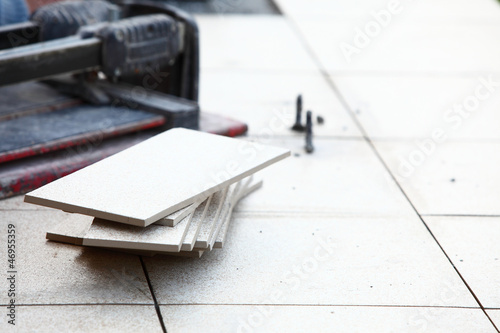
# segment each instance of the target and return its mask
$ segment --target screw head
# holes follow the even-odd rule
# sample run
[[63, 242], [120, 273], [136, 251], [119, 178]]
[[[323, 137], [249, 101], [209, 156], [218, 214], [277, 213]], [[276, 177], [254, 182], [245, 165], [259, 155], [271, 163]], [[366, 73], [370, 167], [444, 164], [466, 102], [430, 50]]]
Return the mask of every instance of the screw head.
[[117, 41], [122, 42], [124, 38], [124, 34], [122, 30], [120, 29], [115, 31], [114, 35]]
[[296, 119], [295, 123], [292, 127], [292, 130], [299, 132], [303, 132], [305, 131], [305, 127], [301, 124], [302, 106], [302, 95], [299, 94], [296, 100]]

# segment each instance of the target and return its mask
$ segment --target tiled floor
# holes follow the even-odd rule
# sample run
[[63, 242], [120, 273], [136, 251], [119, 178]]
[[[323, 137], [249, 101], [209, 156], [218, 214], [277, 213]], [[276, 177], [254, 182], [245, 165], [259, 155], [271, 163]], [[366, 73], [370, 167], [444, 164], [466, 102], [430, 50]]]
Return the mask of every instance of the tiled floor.
[[[45, 233], [52, 225], [80, 217], [24, 204], [19, 197], [0, 202], [1, 244], [6, 244], [8, 223], [16, 225], [18, 242], [18, 331], [66, 331], [162, 332], [162, 323], [167, 332], [498, 332], [500, 325], [500, 190], [500, 112], [500, 4], [493, 0], [436, 0], [402, 1], [387, 23], [348, 58], [343, 54], [342, 45], [356, 46], [358, 29], [375, 28], [377, 15], [391, 9], [393, 1], [278, 0], [284, 16], [234, 15], [198, 16], [202, 42], [201, 107], [243, 120], [250, 124], [249, 139], [292, 149], [293, 156], [263, 172], [264, 187], [238, 205], [224, 249], [211, 252], [200, 258], [144, 257], [46, 242]], [[305, 154], [303, 136], [288, 130], [294, 120], [295, 97], [303, 93], [304, 107], [325, 118], [324, 125], [315, 124], [315, 153]], [[9, 318], [1, 315], [0, 326], [3, 332]], [[1, 292], [0, 302], [6, 306], [7, 292]], [[7, 258], [6, 247], [1, 246], [0, 258]], [[7, 280], [6, 269], [2, 269], [0, 280]]]

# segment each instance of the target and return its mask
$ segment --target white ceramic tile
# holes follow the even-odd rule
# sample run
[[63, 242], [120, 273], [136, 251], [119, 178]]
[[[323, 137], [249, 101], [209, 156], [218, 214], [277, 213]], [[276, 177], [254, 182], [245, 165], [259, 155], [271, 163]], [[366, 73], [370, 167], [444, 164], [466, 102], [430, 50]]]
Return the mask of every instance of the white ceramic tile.
[[406, 21], [409, 19], [427, 19], [431, 18], [448, 19], [454, 18], [463, 20], [468, 23], [473, 19], [480, 22], [487, 20], [491, 21], [500, 19], [500, 9], [495, 1], [485, 0], [470, 1], [466, 0], [429, 0], [409, 1], [405, 0], [399, 1], [375, 0], [350, 1], [346, 0], [339, 1], [321, 0], [312, 0], [308, 1], [298, 0], [276, 0], [277, 3], [284, 13], [294, 19], [308, 18], [315, 19], [340, 19], [361, 17], [366, 19], [373, 18], [372, 12], [388, 11], [390, 3], [400, 4], [395, 8], [402, 8], [397, 10], [397, 15], [392, 15], [394, 20], [398, 16]]
[[210, 196], [203, 202], [197, 207], [193, 214], [191, 223], [185, 237], [182, 242], [180, 249], [184, 251], [189, 251], [193, 250], [193, 248], [200, 230], [202, 224], [206, 215], [210, 203], [213, 196]]
[[236, 185], [232, 190], [230, 198], [225, 202], [215, 227], [215, 231], [211, 238], [208, 242], [207, 249], [211, 250], [214, 248], [222, 248], [221, 244], [222, 240], [226, 237], [227, 229], [233, 213], [234, 208], [240, 199], [247, 195], [251, 192], [253, 187], [258, 187], [262, 186], [262, 181], [254, 182], [253, 175], [246, 178]]
[[261, 176], [265, 181], [262, 189], [247, 198], [236, 207], [235, 211], [270, 212], [306, 212], [318, 214], [350, 214], [358, 216], [369, 215], [398, 215], [412, 213], [411, 207], [387, 172], [366, 142], [359, 140], [342, 140], [317, 138], [313, 140], [315, 147], [314, 154], [307, 154], [304, 149], [305, 139], [276, 139], [268, 142], [293, 150], [292, 157], [261, 172]]
[[162, 133], [150, 139], [42, 187], [26, 195], [24, 201], [133, 225], [146, 226], [173, 212], [215, 192], [220, 189], [288, 156], [289, 152], [284, 149], [251, 144], [246, 141], [180, 128], [176, 128]]
[[[74, 220], [69, 223], [64, 222], [54, 226], [49, 229], [46, 234], [46, 238], [51, 241], [74, 245], [83, 246], [84, 240], [85, 237], [92, 225], [92, 218], [86, 217], [88, 219], [82, 220]], [[95, 246], [108, 250], [131, 254], [152, 256], [157, 253], [149, 250], [133, 249], [129, 249], [126, 240], [122, 245], [124, 247], [117, 246], [115, 241], [107, 239], [97, 239], [103, 243], [102, 246]], [[149, 239], [134, 242], [132, 247], [139, 248], [144, 247], [149, 248], [155, 245], [151, 240], [154, 237], [148, 237]], [[121, 231], [121, 236], [118, 232], [114, 234], [115, 238], [118, 233], [122, 239], [129, 239], [132, 237], [136, 237], [136, 235], [131, 236], [131, 232], [126, 233]], [[113, 243], [116, 247], [109, 246], [109, 242]], [[141, 232], [145, 232], [145, 228], [141, 228]], [[109, 235], [109, 230], [104, 233]], [[178, 252], [173, 254], [179, 254]], [[111, 237], [103, 236], [109, 238]]]
[[[500, 33], [500, 24], [487, 24], [465, 25], [458, 21], [451, 23], [447, 22], [422, 20], [411, 24], [405, 24], [404, 17], [397, 17], [393, 22], [382, 28], [374, 19], [357, 18], [353, 20], [297, 20], [297, 24], [302, 34], [325, 69], [334, 73], [343, 72], [368, 72], [372, 73], [391, 72], [405, 73], [424, 72], [440, 73], [461, 72], [491, 72], [500, 70], [500, 65], [497, 60], [500, 54], [500, 46], [496, 41]], [[366, 29], [372, 29], [369, 36], [361, 32]], [[327, 35], [329, 42], [324, 42]]]
[[105, 248], [106, 250], [115, 251], [143, 256], [151, 257], [156, 255], [161, 256], [177, 257], [192, 258], [199, 258], [203, 255], [204, 251], [203, 250], [197, 251], [191, 251], [169, 252], [161, 252], [151, 251], [135, 250], [119, 249], [115, 249]]
[[222, 209], [226, 200], [228, 192], [228, 188], [224, 189], [224, 190], [217, 192], [212, 195], [212, 199], [209, 206], [207, 208], [207, 212], [204, 220], [202, 221], [199, 232], [195, 241], [194, 248], [207, 248], [209, 245], [209, 241], [213, 234]]
[[298, 74], [285, 72], [281, 73], [252, 71], [228, 71], [208, 70], [201, 73], [200, 94], [200, 104], [202, 109], [244, 121], [249, 125], [249, 134], [254, 135], [272, 136], [277, 135], [293, 135], [302, 137], [304, 133], [297, 133], [290, 130], [295, 121], [297, 96], [302, 93], [303, 105], [302, 121], [305, 125], [306, 110], [311, 110], [314, 116], [321, 115], [325, 121], [321, 126], [315, 122], [314, 131], [317, 135], [328, 136], [361, 136], [349, 115], [324, 77], [318, 72], [302, 73]]
[[[254, 176], [250, 176], [236, 183], [229, 186], [220, 207], [220, 210], [216, 217], [212, 219], [204, 219], [201, 224], [199, 233], [194, 240], [193, 238], [194, 244], [190, 241], [185, 241], [185, 251], [200, 251], [211, 250], [219, 233], [228, 213], [232, 210], [234, 203], [241, 191], [245, 190], [247, 185]], [[207, 209], [207, 213], [210, 208], [209, 206]], [[187, 249], [191, 247], [191, 250]]]
[[213, 248], [219, 248], [219, 249], [223, 247], [227, 234], [228, 229], [231, 221], [233, 210], [232, 206], [227, 213], [222, 217], [222, 222], [219, 229], [214, 241], [213, 246]]
[[491, 319], [495, 324], [498, 328], [500, 325], [500, 310], [486, 310]]
[[[225, 246], [223, 250], [207, 252], [199, 261], [165, 258], [145, 258], [146, 266], [159, 304], [281, 304], [324, 305], [387, 305], [478, 306], [475, 301], [420, 220], [416, 217], [386, 218], [356, 218], [316, 217], [312, 215], [278, 215], [234, 214]], [[279, 299], [269, 299], [277, 293], [281, 295]]]
[[194, 214], [193, 212], [174, 227], [158, 225], [151, 225], [146, 228], [128, 225], [95, 218], [91, 226], [84, 236], [82, 245], [86, 246], [135, 250], [166, 252], [179, 252], [183, 241], [192, 223], [192, 218]]
[[[47, 233], [47, 239], [71, 244], [120, 250], [129, 253], [149, 255], [179, 252], [182, 245], [183, 255], [189, 255], [185, 252], [192, 251], [198, 258], [200, 251], [211, 249], [218, 239], [220, 248], [222, 244], [228, 227], [223, 223], [230, 218], [230, 214], [236, 202], [263, 185], [261, 180], [249, 185], [253, 177], [249, 177], [239, 182], [230, 186], [229, 196], [226, 196], [227, 191], [216, 193], [199, 205], [195, 212], [173, 227], [169, 227], [158, 225], [152, 225], [145, 228], [141, 227], [126, 225], [97, 218], [93, 220], [89, 217], [82, 215], [70, 223], [64, 222], [52, 228]], [[204, 225], [210, 226], [204, 229]], [[198, 249], [193, 251], [194, 246]], [[221, 210], [224, 211], [221, 217]]]
[[200, 92], [200, 103], [203, 108], [209, 108], [227, 105], [256, 105], [287, 106], [295, 108], [296, 97], [302, 93], [304, 108], [307, 109], [310, 103], [325, 102], [336, 108], [341, 109], [341, 105], [324, 76], [318, 71], [311, 71], [303, 73], [247, 71], [239, 70], [207, 70], [201, 73]]
[[291, 70], [295, 71], [312, 70], [316, 68], [315, 64], [288, 23], [286, 19], [280, 16], [256, 15], [233, 15], [227, 16], [197, 15], [196, 19], [200, 30], [200, 66], [202, 70], [209, 69], [236, 69], [259, 70]]
[[246, 179], [234, 184], [229, 187], [227, 196], [222, 208], [221, 212], [215, 224], [213, 232], [206, 245], [198, 248], [212, 250], [218, 236], [228, 216], [230, 215], [234, 205], [234, 201], [238, 199], [237, 198], [240, 192], [244, 189], [247, 184], [248, 179]]
[[[95, 219], [91, 227], [89, 221], [84, 225], [70, 224], [60, 225], [48, 234], [49, 239], [57, 241], [68, 242], [74, 244], [120, 250], [132, 253], [149, 255], [164, 254], [171, 254], [200, 257], [204, 250], [213, 245], [214, 241], [218, 215], [213, 218], [206, 220], [211, 208], [215, 213], [225, 202], [218, 199], [213, 200], [214, 196], [221, 192], [217, 192], [198, 206], [195, 212], [174, 227], [169, 227], [154, 225], [144, 228]], [[212, 226], [206, 230], [206, 235], [199, 236], [203, 229], [204, 223]], [[233, 202], [233, 190], [231, 190], [230, 198], [227, 198], [228, 202]], [[234, 190], [238, 184], [234, 184], [229, 187]], [[189, 255], [188, 251], [193, 251], [193, 255]], [[196, 246], [198, 250], [192, 250]], [[182, 249], [182, 253], [176, 253]], [[82, 242], [78, 243], [79, 238]]]
[[424, 219], [435, 236], [474, 293], [478, 298], [482, 305], [487, 308], [500, 308], [500, 294], [496, 290], [496, 286], [500, 284], [500, 245], [498, 241], [500, 238], [500, 217], [491, 218], [489, 217], [436, 217], [426, 216]]
[[[0, 226], [4, 231], [0, 236], [0, 244], [7, 244], [7, 224], [14, 224], [16, 231], [16, 255], [17, 285], [16, 304], [136, 304], [153, 304], [151, 294], [138, 257], [131, 255], [80, 247], [52, 242], [45, 240], [46, 231], [61, 223], [79, 223], [81, 218], [88, 219], [88, 217], [54, 211], [10, 211], [0, 213]], [[7, 267], [5, 263], [0, 274], [1, 279], [5, 281], [7, 277]], [[7, 246], [0, 246], [0, 256], [7, 258]], [[1, 304], [7, 304], [7, 293], [2, 293], [0, 300]]]
[[227, 232], [229, 228], [229, 226], [232, 221], [232, 213], [234, 208], [238, 203], [238, 202], [246, 197], [253, 192], [262, 187], [263, 181], [261, 180], [259, 181], [252, 181], [252, 183], [247, 185], [246, 187], [239, 192], [232, 205], [232, 206], [226, 216], [219, 232], [217, 236], [214, 244], [214, 248], [222, 248], [226, 241]]
[[[457, 333], [468, 332], [497, 332], [480, 309], [444, 308], [369, 307], [357, 306], [353, 307], [329, 306], [273, 306], [223, 305], [219, 306], [203, 305], [161, 306], [167, 330], [172, 333], [183, 332], [295, 332], [382, 332], [453, 332]], [[210, 325], [207, 325], [206, 318], [210, 318]]]
[[[63, 332], [121, 332], [136, 332], [140, 331], [155, 332], [162, 332], [159, 320], [153, 305], [87, 305], [83, 306], [25, 306], [17, 307], [17, 316], [15, 328], [17, 332], [38, 332], [42, 333]], [[9, 325], [6, 321], [7, 316], [1, 316], [0, 325], [5, 333], [9, 330]]]
[[[69, 224], [65, 223], [55, 226], [48, 231], [46, 236], [49, 240], [68, 244], [82, 246], [85, 235], [92, 225], [92, 221], [76, 221], [80, 223], [73, 223]], [[203, 250], [184, 252], [161, 252], [139, 249], [129, 249], [128, 243], [124, 243], [122, 247], [107, 247], [106, 243], [100, 248], [107, 250], [116, 251], [124, 253], [146, 256], [153, 256], [159, 254], [164, 254], [172, 256], [191, 257], [199, 258], [203, 254]], [[141, 239], [133, 244], [132, 248], [150, 248], [154, 245], [147, 243]], [[130, 239], [130, 235], [127, 235]]]
[[205, 251], [201, 250], [186, 251], [174, 252], [166, 252], [146, 251], [138, 250], [116, 249], [109, 249], [105, 248], [108, 250], [121, 252], [126, 253], [135, 254], [137, 255], [150, 257], [157, 256], [179, 257], [190, 258], [201, 258], [201, 257]]
[[478, 0], [473, 2], [466, 0], [420, 0], [414, 2], [408, 7], [409, 11], [406, 15], [410, 18], [419, 19], [431, 18], [442, 19], [460, 19], [462, 22], [467, 24], [476, 23], [480, 24], [485, 22], [492, 23], [498, 22], [500, 18], [500, 7], [497, 1], [485, 0]]
[[330, 78], [335, 82], [341, 92], [371, 138], [431, 138], [435, 130], [442, 130], [448, 138], [485, 139], [500, 139], [500, 113], [496, 111], [500, 108], [500, 77], [496, 75], [480, 75], [470, 77], [456, 76], [373, 76], [335, 75]]
[[[77, 245], [83, 245], [83, 239], [91, 227], [93, 219], [92, 217], [76, 214], [71, 215], [71, 221], [69, 222], [65, 219], [51, 227], [47, 230], [46, 237], [48, 240], [70, 244]], [[59, 214], [55, 214], [54, 217], [57, 218]]]
[[221, 242], [225, 239], [233, 211], [235, 207], [239, 202], [243, 198], [262, 186], [262, 180], [258, 180], [254, 179], [255, 175], [251, 176], [242, 181], [239, 187], [234, 189], [233, 196], [230, 201], [226, 202], [224, 209], [219, 219], [219, 224], [217, 227], [217, 232], [214, 236], [214, 239], [209, 243], [211, 244], [209, 249], [211, 250], [213, 245], [214, 248], [221, 248]]
[[193, 213], [200, 203], [200, 201], [198, 201], [183, 208], [163, 218], [162, 218], [153, 224], [171, 227], [173, 227], [183, 220], [186, 217], [192, 213]]
[[428, 140], [412, 142], [375, 142], [377, 149], [420, 214], [500, 215], [499, 198], [500, 178], [498, 173], [500, 142], [461, 142], [449, 141], [439, 144]]
[[294, 0], [277, 0], [276, 3], [285, 15], [293, 19], [307, 18], [320, 19], [330, 19], [364, 17], [373, 10], [384, 8], [387, 4], [387, 0], [380, 0], [348, 1], [311, 0], [310, 1]]

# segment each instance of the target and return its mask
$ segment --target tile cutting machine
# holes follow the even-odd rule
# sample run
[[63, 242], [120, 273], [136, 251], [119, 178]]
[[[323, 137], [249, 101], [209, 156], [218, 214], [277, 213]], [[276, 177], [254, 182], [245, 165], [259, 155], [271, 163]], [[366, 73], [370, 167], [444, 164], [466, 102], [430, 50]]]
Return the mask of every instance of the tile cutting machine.
[[27, 22], [0, 27], [0, 198], [23, 193], [58, 178], [172, 127], [184, 127], [228, 135], [243, 134], [247, 129], [245, 124], [214, 115], [200, 114], [198, 101], [199, 63], [199, 45], [197, 24], [190, 15], [174, 7], [158, 2], [132, 0], [63, 1], [44, 6], [35, 11]]

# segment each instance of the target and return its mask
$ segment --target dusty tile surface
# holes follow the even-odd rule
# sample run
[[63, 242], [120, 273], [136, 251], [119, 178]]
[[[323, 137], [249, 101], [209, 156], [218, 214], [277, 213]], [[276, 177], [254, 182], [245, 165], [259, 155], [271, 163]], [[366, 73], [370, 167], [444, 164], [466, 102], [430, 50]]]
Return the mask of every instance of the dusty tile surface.
[[323, 20], [349, 18], [363, 18], [367, 20], [373, 18], [372, 12], [376, 13], [391, 8], [396, 8], [400, 15], [404, 15], [405, 23], [407, 20], [438, 19], [460, 19], [468, 23], [475, 23], [494, 22], [500, 18], [500, 11], [495, 1], [481, 0], [471, 2], [467, 0], [444, 0], [436, 1], [430, 0], [408, 1], [393, 1], [396, 6], [392, 7], [388, 6], [392, 1], [379, 0], [341, 1], [317, 0], [311, 2], [307, 2], [299, 0], [275, 0], [282, 11], [293, 19], [300, 18], [307, 18]]
[[235, 214], [224, 249], [214, 250], [197, 260], [177, 258], [144, 258], [159, 304], [242, 304], [377, 305], [435, 305], [478, 306], [441, 251], [430, 236], [418, 218], [324, 218], [309, 216], [279, 215], [265, 216]]
[[[439, 20], [431, 21], [421, 21], [417, 24], [405, 24], [404, 11], [399, 15], [395, 16], [390, 24], [384, 27], [377, 23], [376, 19], [369, 17], [364, 17], [347, 20], [327, 20], [297, 19], [297, 25], [310, 46], [318, 57], [323, 67], [333, 73], [343, 72], [372, 73], [381, 73], [385, 72], [402, 73], [430, 72], [435, 73], [469, 72], [488, 72], [500, 70], [500, 65], [496, 59], [500, 54], [500, 46], [493, 41], [500, 35], [500, 24], [480, 25], [465, 25], [459, 20], [450, 23]], [[362, 29], [374, 29], [370, 36], [364, 33]], [[329, 42], [325, 43], [324, 35], [329, 37]]]
[[19, 195], [17, 196], [0, 200], [0, 210], [4, 211], [11, 210], [47, 210], [51, 211], [52, 209], [45, 207], [31, 204], [27, 203], [24, 202], [24, 195]]
[[275, 144], [292, 150], [292, 157], [262, 171], [261, 175], [264, 180], [263, 188], [243, 201], [236, 207], [236, 211], [297, 212], [305, 212], [323, 214], [329, 213], [363, 215], [398, 215], [412, 213], [411, 208], [387, 172], [382, 166], [366, 142], [359, 140], [327, 140], [318, 138], [314, 140], [315, 150], [314, 154], [306, 154], [304, 150], [304, 139], [291, 139], [273, 140]]
[[398, 139], [431, 138], [436, 130], [441, 130], [446, 138], [494, 140], [500, 138], [500, 115], [497, 111], [500, 107], [500, 76], [493, 74], [473, 75], [431, 76], [423, 74], [414, 76], [380, 75], [368, 76], [346, 75], [335, 75], [331, 77], [347, 100], [351, 109], [362, 124], [367, 133], [372, 139], [387, 138]]
[[497, 327], [497, 328], [500, 327], [500, 310], [496, 309], [497, 310], [488, 310], [486, 311], [490, 317], [491, 319]]
[[[161, 306], [168, 332], [198, 332], [202, 330], [206, 332], [308, 332], [355, 332], [424, 332], [497, 332], [480, 309], [438, 308], [373, 307], [309, 306], [224, 306], [186, 305], [184, 306]], [[209, 318], [212, 324], [207, 327], [205, 318]]]
[[[17, 291], [16, 300], [17, 304], [72, 304], [141, 303], [152, 304], [152, 298], [138, 256], [130, 255], [95, 249], [84, 249], [79, 247], [45, 241], [45, 232], [56, 224], [65, 222], [70, 223], [81, 217], [55, 211], [1, 211], [0, 216], [0, 225], [4, 231], [0, 236], [1, 244], [7, 244], [7, 231], [9, 223], [15, 225], [16, 235], [16, 249]], [[3, 245], [0, 249], [0, 257], [7, 258], [7, 247]], [[5, 305], [8, 300], [7, 293], [3, 293], [0, 297], [0, 303]], [[7, 278], [7, 267], [3, 266], [1, 277], [3, 281]]]
[[[141, 306], [137, 305], [95, 305], [91, 306], [22, 306], [17, 308], [16, 331], [21, 332], [35, 331], [40, 332], [134, 332], [162, 332], [162, 330], [154, 306], [150, 305]], [[1, 327], [8, 327], [4, 317], [3, 315], [0, 322]]]
[[88, 246], [111, 248], [120, 248], [162, 252], [160, 251], [178, 252], [191, 224], [191, 218], [188, 216], [174, 227], [158, 225], [152, 225], [145, 228], [136, 226], [127, 225], [100, 219], [95, 219], [83, 238], [83, 245]]
[[362, 17], [366, 16], [371, 10], [375, 10], [379, 8], [382, 8], [388, 3], [383, 0], [366, 0], [354, 2], [344, 1], [315, 0], [314, 2], [306, 2], [299, 0], [276, 0], [277, 4], [283, 12], [293, 19], [300, 18], [311, 18], [321, 20], [335, 19], [349, 17], [349, 18]]
[[229, 69], [299, 71], [315, 70], [317, 67], [284, 17], [272, 15], [249, 15], [212, 16], [199, 15], [195, 16], [201, 32], [200, 37], [201, 66], [202, 70], [209, 69]]
[[500, 245], [498, 241], [500, 237], [500, 217], [436, 217], [426, 216], [424, 219], [437, 239], [460, 272], [479, 300], [485, 308], [500, 308], [500, 294], [493, 286], [500, 284]]
[[421, 214], [478, 215], [500, 215], [500, 207], [498, 203], [498, 189], [500, 185], [500, 179], [498, 175], [498, 165], [500, 165], [500, 142], [479, 142], [447, 141], [440, 144], [427, 138], [424, 142], [391, 142], [377, 141], [375, 144], [382, 157], [405, 191], [414, 205]]
[[296, 97], [302, 93], [303, 105], [302, 121], [305, 125], [305, 114], [307, 110], [311, 110], [315, 118], [319, 115], [324, 118], [324, 123], [320, 125], [314, 120], [314, 131], [315, 135], [325, 136], [360, 137], [360, 133], [345, 109], [329, 85], [326, 79], [317, 71], [304, 73], [246, 71], [208, 70], [202, 73], [200, 87], [200, 104], [203, 110], [215, 112], [237, 119], [243, 120], [248, 123], [250, 135], [271, 136], [290, 136], [303, 137], [303, 133], [297, 133], [290, 130], [295, 121], [296, 111]]

